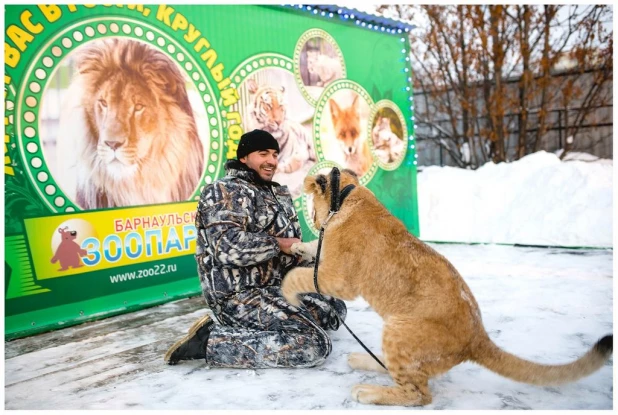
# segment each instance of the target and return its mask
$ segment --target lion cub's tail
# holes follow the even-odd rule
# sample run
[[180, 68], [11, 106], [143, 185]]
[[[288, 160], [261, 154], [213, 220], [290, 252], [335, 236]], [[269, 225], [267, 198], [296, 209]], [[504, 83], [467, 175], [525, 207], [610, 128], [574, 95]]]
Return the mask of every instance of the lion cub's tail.
[[585, 355], [571, 363], [559, 365], [547, 365], [539, 364], [522, 359], [501, 349], [492, 342], [488, 337], [480, 342], [473, 355], [472, 360], [494, 372], [511, 379], [521, 382], [537, 385], [548, 385], [572, 382], [589, 375], [601, 368], [611, 355], [613, 351], [613, 335], [608, 335], [599, 340]]

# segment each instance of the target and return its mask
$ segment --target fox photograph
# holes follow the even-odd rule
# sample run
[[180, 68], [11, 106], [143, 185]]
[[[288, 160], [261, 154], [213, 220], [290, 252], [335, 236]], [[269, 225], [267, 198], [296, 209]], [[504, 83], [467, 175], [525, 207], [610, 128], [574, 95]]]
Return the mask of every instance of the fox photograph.
[[330, 160], [345, 168], [350, 169], [359, 177], [367, 173], [373, 162], [368, 141], [367, 130], [370, 106], [358, 93], [352, 90], [341, 89], [332, 94], [324, 107], [319, 127], [320, 137], [325, 159]]
[[40, 127], [45, 159], [54, 178], [66, 195], [84, 210], [176, 202], [188, 200], [196, 190], [204, 170], [205, 150], [208, 146], [208, 121], [199, 95], [182, 70], [164, 53], [154, 47], [139, 41], [114, 37], [90, 42], [78, 48], [65, 58], [52, 77], [43, 95]]

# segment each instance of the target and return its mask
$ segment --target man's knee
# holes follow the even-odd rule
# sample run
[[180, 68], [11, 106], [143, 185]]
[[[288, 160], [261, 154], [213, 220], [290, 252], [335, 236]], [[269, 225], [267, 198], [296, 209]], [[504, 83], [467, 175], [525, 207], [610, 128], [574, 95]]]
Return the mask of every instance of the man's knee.
[[332, 351], [332, 342], [326, 333], [322, 330], [314, 330], [312, 337], [312, 345], [305, 345], [305, 354], [304, 352], [305, 361], [303, 365], [305, 367], [314, 367], [323, 364]]

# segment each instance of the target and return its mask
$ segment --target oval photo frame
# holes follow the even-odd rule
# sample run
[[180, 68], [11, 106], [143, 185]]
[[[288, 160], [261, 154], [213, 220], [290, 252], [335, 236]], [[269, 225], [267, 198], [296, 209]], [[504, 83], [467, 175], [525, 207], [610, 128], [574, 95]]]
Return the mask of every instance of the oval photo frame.
[[406, 144], [408, 135], [407, 128], [403, 114], [399, 107], [393, 102], [389, 100], [382, 100], [377, 102], [373, 108], [369, 118], [368, 139], [372, 154], [379, 167], [384, 170], [391, 171], [397, 169], [401, 164], [405, 158], [407, 150]]
[[214, 181], [221, 169], [223, 152], [223, 136], [221, 116], [216, 102], [214, 92], [202, 67], [188, 51], [177, 41], [161, 30], [144, 22], [122, 17], [105, 17], [85, 20], [62, 29], [41, 48], [26, 71], [25, 80], [18, 94], [15, 125], [17, 140], [25, 170], [32, 184], [41, 198], [51, 211], [59, 213], [80, 211], [84, 210], [67, 195], [53, 175], [44, 152], [44, 144], [40, 134], [43, 102], [51, 80], [67, 56], [72, 52], [88, 43], [107, 38], [122, 38], [147, 44], [165, 54], [187, 77], [200, 95], [208, 121], [206, 137], [201, 137], [205, 155], [204, 170], [196, 188], [188, 200], [197, 200], [205, 184]]
[[318, 100], [324, 89], [331, 83], [339, 79], [343, 79], [347, 77], [345, 61], [342, 52], [334, 38], [327, 32], [321, 29], [314, 28], [307, 31], [302, 34], [297, 42], [293, 55], [294, 67], [294, 73], [298, 86], [305, 98], [312, 106], [316, 106]]
[[[318, 160], [328, 160], [353, 171], [359, 176], [359, 183], [364, 186], [372, 179], [376, 172], [378, 167], [370, 150], [367, 131], [369, 118], [374, 104], [370, 95], [361, 85], [349, 80], [336, 80], [325, 89], [316, 105], [316, 109], [313, 126], [313, 132]], [[358, 123], [349, 121], [359, 119]]]

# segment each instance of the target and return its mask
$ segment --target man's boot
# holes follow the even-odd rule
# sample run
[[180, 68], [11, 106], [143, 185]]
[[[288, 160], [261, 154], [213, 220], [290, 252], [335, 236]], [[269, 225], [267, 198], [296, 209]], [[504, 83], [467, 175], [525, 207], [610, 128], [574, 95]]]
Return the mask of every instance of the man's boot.
[[186, 360], [205, 359], [206, 355], [206, 346], [209, 335], [214, 322], [211, 318], [207, 315], [193, 324], [189, 330], [187, 335], [172, 346], [167, 352], [164, 357], [165, 362], [170, 365], [174, 365], [181, 360]]

